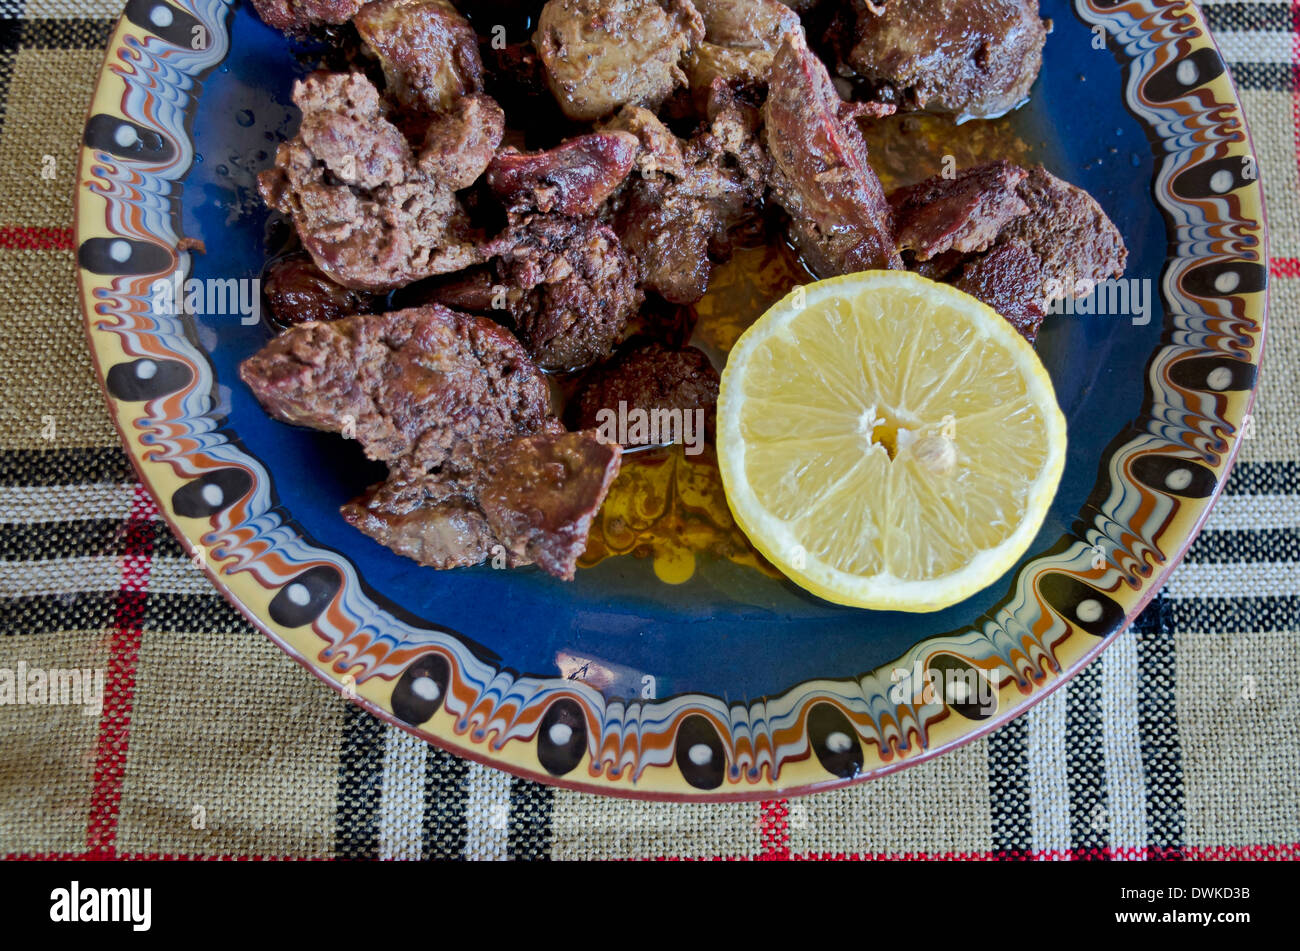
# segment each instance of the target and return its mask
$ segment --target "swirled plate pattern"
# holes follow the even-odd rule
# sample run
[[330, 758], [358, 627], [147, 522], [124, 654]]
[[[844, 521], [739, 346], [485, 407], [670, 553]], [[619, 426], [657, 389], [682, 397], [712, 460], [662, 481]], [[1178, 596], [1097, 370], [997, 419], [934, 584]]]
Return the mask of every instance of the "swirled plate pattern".
[[[1042, 151], [1107, 205], [1134, 252], [1129, 275], [1150, 280], [1159, 298], [1152, 323], [1058, 318], [1039, 344], [1071, 423], [1072, 453], [1056, 510], [1028, 556], [991, 591], [928, 621], [829, 609], [750, 567], [747, 594], [722, 596], [705, 584], [667, 586], [628, 555], [608, 559], [568, 588], [531, 573], [413, 572], [313, 515], [297, 484], [328, 465], [328, 442], [275, 430], [233, 379], [233, 364], [259, 344], [262, 331], [157, 307], [156, 281], [194, 274], [255, 278], [264, 255], [251, 177], [293, 120], [284, 103], [297, 63], [280, 39], [228, 0], [130, 0], [113, 36], [86, 126], [77, 202], [80, 293], [89, 344], [126, 449], [195, 563], [252, 622], [301, 664], [376, 715], [461, 755], [544, 781], [614, 795], [675, 799], [757, 798], [823, 789], [867, 779], [942, 753], [1015, 717], [1094, 657], [1144, 606], [1200, 528], [1247, 428], [1264, 334], [1268, 271], [1261, 189], [1239, 102], [1203, 19], [1193, 4], [1160, 0], [1044, 2], [1056, 25], [1026, 126], [1050, 141]], [[321, 513], [336, 502], [325, 484]]]

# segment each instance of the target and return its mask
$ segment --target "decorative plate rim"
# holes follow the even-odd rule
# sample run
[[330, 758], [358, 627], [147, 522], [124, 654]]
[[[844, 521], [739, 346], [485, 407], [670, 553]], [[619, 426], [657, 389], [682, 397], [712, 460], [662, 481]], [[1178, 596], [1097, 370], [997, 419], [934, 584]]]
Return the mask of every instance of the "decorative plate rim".
[[[458, 756], [561, 788], [646, 800], [712, 802], [771, 799], [845, 787], [933, 758], [1002, 726], [1066, 682], [1118, 636], [1156, 593], [1196, 538], [1235, 460], [1255, 397], [1268, 311], [1267, 227], [1260, 178], [1230, 171], [1233, 162], [1258, 168], [1239, 96], [1198, 6], [1176, 0], [1073, 0], [1078, 16], [1104, 28], [1127, 76], [1126, 106], [1150, 131], [1167, 124], [1192, 144], [1158, 154], [1152, 187], [1172, 246], [1160, 277], [1166, 313], [1164, 334], [1146, 362], [1147, 385], [1140, 410], [1102, 454], [1097, 485], [1063, 537], [1020, 569], [1002, 601], [961, 630], [928, 637], [873, 672], [800, 682], [775, 695], [735, 703], [697, 692], [641, 702], [608, 700], [581, 681], [518, 676], [480, 660], [455, 632], [400, 621], [361, 592], [356, 570], [342, 554], [312, 546], [279, 518], [263, 465], [202, 420], [214, 377], [203, 353], [184, 338], [184, 320], [151, 313], [146, 292], [152, 282], [188, 265], [174, 185], [183, 182], [193, 155], [187, 127], [196, 81], [224, 60], [231, 0], [130, 0], [112, 35], [87, 114], [75, 204], [79, 302], [96, 376], [128, 456], [167, 524], [224, 598], [290, 657], [368, 712]], [[994, 685], [998, 710], [984, 717], [966, 703], [928, 696], [920, 681], [886, 676], [898, 668]], [[1212, 166], [1231, 175], [1229, 186], [1181, 196], [1172, 187], [1183, 173]], [[104, 131], [127, 125], [160, 144], [142, 160], [117, 148]], [[154, 364], [147, 384], [130, 375], [145, 362]], [[1177, 541], [1171, 557], [1159, 548], [1166, 537]], [[1094, 545], [1101, 545], [1104, 565], [1094, 568]], [[190, 41], [201, 27], [207, 44]], [[203, 500], [211, 485], [218, 503]]]

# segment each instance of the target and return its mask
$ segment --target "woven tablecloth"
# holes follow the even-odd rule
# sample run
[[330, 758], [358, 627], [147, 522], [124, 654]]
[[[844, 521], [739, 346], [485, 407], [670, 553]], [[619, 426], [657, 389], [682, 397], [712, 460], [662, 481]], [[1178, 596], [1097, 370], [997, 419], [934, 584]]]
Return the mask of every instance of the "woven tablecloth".
[[847, 790], [790, 800], [720, 805], [648, 804], [552, 789], [458, 759], [375, 720], [310, 676], [240, 618], [187, 560], [119, 447], [87, 356], [74, 289], [73, 192], [81, 125], [120, 0], [5, 0], [0, 3], [0, 629], [0, 669], [103, 669], [104, 707], [0, 705], [0, 855], [88, 857], [585, 858], [665, 857], [1297, 858], [1300, 854], [1300, 236], [1297, 178], [1300, 126], [1300, 4], [1209, 2], [1204, 8], [1238, 84], [1260, 159], [1271, 228], [1272, 313], [1253, 431], [1209, 523], [1163, 591], [1100, 659], [1006, 727], [934, 761]]

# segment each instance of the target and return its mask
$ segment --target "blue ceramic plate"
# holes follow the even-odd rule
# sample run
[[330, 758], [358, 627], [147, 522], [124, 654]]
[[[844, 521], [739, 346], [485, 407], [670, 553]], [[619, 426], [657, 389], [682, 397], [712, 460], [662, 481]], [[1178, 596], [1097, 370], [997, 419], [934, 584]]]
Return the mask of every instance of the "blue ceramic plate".
[[[337, 508], [383, 474], [351, 442], [271, 421], [236, 376], [236, 365], [267, 341], [266, 325], [232, 316], [168, 315], [151, 292], [160, 277], [259, 278], [272, 233], [254, 181], [295, 127], [291, 82], [308, 71], [312, 52], [261, 24], [247, 7], [216, 0], [131, 0], [113, 38], [87, 125], [78, 200], [80, 276], [88, 339], [125, 444], [168, 521], [225, 595], [296, 660], [382, 717], [462, 755], [545, 781], [617, 795], [663, 798], [768, 797], [844, 785], [934, 756], [1019, 714], [1089, 661], [1143, 607], [1190, 542], [1227, 475], [1253, 396], [1265, 322], [1267, 255], [1261, 192], [1239, 103], [1199, 12], [1189, 3], [1044, 0], [1042, 13], [1055, 23], [1030, 103], [1011, 118], [950, 131], [954, 149], [1007, 149], [1090, 191], [1119, 227], [1130, 250], [1128, 272], [1154, 295], [1150, 317], [1073, 315], [1049, 318], [1037, 342], [1069, 424], [1070, 448], [1062, 485], [1031, 551], [1013, 570], [971, 599], [936, 614], [912, 615], [839, 608], [807, 595], [757, 562], [726, 514], [711, 467], [676, 457], [630, 464], [575, 582], [565, 584], [533, 569], [430, 571], [394, 554], [345, 525]], [[755, 318], [774, 270], [751, 252], [722, 274], [718, 287], [753, 282]], [[712, 298], [714, 316], [747, 318], [733, 296]]]

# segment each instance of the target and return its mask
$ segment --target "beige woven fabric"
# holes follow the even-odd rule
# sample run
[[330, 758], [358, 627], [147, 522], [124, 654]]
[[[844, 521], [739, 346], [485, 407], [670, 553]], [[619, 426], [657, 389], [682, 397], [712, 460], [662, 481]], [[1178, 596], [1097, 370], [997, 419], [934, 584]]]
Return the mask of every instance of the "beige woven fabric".
[[[1069, 851], [1139, 857], [1166, 849], [1197, 855], [1295, 856], [1300, 838], [1300, 720], [1293, 684], [1300, 680], [1296, 531], [1300, 529], [1300, 206], [1294, 93], [1251, 80], [1242, 93], [1257, 145], [1269, 205], [1274, 271], [1271, 330], [1247, 463], [1153, 614], [1067, 687], [1003, 730], [937, 760], [863, 786], [787, 802], [689, 806], [635, 803], [543, 788], [449, 756], [355, 711], [243, 623], [189, 564], [138, 488], [120, 452], [82, 341], [70, 235], [74, 157], [115, 1], [29, 0], [17, 49], [3, 52], [4, 120], [0, 132], [0, 283], [0, 668], [101, 668], [119, 680], [127, 729], [120, 735], [78, 706], [0, 706], [0, 855], [193, 855], [535, 858], [1058, 855]], [[135, 600], [122, 584], [139, 568], [121, 557], [129, 531], [150, 540], [149, 596]], [[138, 620], [138, 649], [123, 649], [122, 618]], [[53, 182], [39, 177], [46, 154], [59, 170]]]

